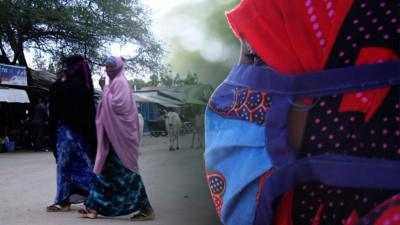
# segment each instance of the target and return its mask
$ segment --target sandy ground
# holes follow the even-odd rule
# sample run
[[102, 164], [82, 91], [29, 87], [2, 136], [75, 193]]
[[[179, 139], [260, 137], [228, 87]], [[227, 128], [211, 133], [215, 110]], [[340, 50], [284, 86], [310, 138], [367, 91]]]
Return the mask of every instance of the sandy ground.
[[157, 218], [153, 221], [141, 222], [131, 222], [127, 216], [114, 218], [101, 218], [94, 220], [79, 218], [77, 211], [83, 205], [74, 205], [71, 212], [61, 213], [45, 213], [45, 207], [53, 202], [55, 194], [55, 163], [52, 154], [48, 152], [33, 152], [19, 151], [11, 153], [0, 153], [0, 225], [55, 225], [88, 224], [104, 225], [115, 224], [170, 225], [216, 225], [221, 224], [216, 214], [209, 192], [204, 174], [203, 149], [189, 149], [191, 135], [187, 135], [182, 138], [181, 150], [173, 152], [168, 151], [168, 139], [164, 137], [157, 138], [145, 136], [141, 150], [142, 154], [139, 161], [140, 168], [150, 201], [155, 210]]

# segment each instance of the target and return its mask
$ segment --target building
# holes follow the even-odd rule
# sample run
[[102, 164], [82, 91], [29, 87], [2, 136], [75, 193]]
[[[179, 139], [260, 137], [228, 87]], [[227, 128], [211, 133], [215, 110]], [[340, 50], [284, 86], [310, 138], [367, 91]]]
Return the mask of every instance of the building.
[[153, 87], [145, 88], [139, 91], [134, 91], [135, 98], [138, 103], [140, 112], [143, 116], [145, 121], [144, 132], [150, 131], [146, 121], [158, 119], [164, 114], [165, 111], [174, 111], [179, 112], [183, 122], [188, 121], [193, 117], [196, 111], [203, 110], [206, 103], [213, 90], [211, 86], [207, 85], [199, 84], [197, 85], [189, 85], [181, 87], [166, 88], [164, 87]]

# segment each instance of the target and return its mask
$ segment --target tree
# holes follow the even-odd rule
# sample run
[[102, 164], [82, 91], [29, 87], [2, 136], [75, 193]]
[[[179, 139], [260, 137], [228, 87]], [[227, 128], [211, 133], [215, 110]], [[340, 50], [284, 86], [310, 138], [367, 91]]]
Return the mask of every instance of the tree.
[[162, 86], [167, 87], [171, 87], [173, 84], [173, 80], [170, 75], [166, 74], [162, 74], [160, 77], [160, 82]]
[[129, 80], [129, 82], [133, 90], [135, 90], [135, 86], [137, 91], [138, 90], [139, 90], [143, 88], [144, 87], [146, 87], [146, 83], [145, 81], [141, 79], [136, 78], [132, 80]]
[[188, 72], [187, 76], [186, 77], [183, 81], [183, 84], [188, 85], [192, 85], [197, 84], [199, 83], [199, 79], [197, 74], [196, 73]]
[[183, 84], [183, 80], [181, 78], [179, 73], [176, 73], [175, 77], [173, 79], [173, 85], [176, 86], [181, 86]]
[[51, 73], [56, 74], [57, 70], [55, 66], [52, 62], [49, 62], [49, 64], [47, 70], [47, 71]]
[[47, 69], [46, 66], [47, 63], [46, 60], [41, 53], [42, 52], [36, 51], [34, 53], [35, 63], [34, 61], [35, 67], [35, 69], [39, 70], [43, 70], [42, 71]]
[[3, 0], [0, 3], [0, 62], [27, 66], [24, 50], [30, 48], [49, 54], [54, 57], [52, 61], [57, 61], [69, 54], [74, 53], [82, 54], [93, 62], [101, 64], [108, 52], [108, 46], [112, 43], [133, 43], [136, 47], [133, 56], [127, 59], [127, 69], [138, 74], [151, 72], [158, 73], [161, 67], [159, 63], [163, 53], [161, 46], [153, 37], [149, 29], [150, 22], [148, 12], [139, 0], [116, 0], [110, 1], [96, 0]]
[[150, 80], [147, 84], [148, 86], [157, 87], [159, 84], [160, 83], [159, 78], [156, 74], [154, 74], [150, 76]]

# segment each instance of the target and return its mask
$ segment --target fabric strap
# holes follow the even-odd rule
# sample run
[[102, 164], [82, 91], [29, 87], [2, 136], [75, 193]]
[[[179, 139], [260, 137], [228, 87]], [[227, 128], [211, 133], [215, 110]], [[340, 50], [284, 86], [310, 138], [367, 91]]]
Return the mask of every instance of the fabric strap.
[[243, 65], [235, 65], [224, 82], [226, 83], [238, 86], [242, 86], [258, 90], [266, 91], [271, 94], [278, 94], [297, 97], [314, 97], [331, 95], [376, 88], [386, 86], [392, 86], [400, 83], [400, 60], [349, 67], [337, 68], [311, 73], [305, 73], [300, 76], [295, 76], [287, 74], [282, 74], [274, 72], [271, 68], [264, 66], [258, 66], [242, 64]]
[[261, 194], [254, 225], [265, 225], [265, 221], [271, 221], [273, 211], [273, 204], [276, 199], [284, 193], [288, 191], [292, 188], [302, 183], [318, 180], [327, 185], [339, 187], [351, 187], [356, 188], [360, 187], [367, 188], [379, 188], [398, 190], [400, 189], [400, 162], [392, 160], [382, 160], [331, 154], [326, 153], [322, 155], [301, 159], [282, 168], [276, 170], [266, 181], [262, 188]]

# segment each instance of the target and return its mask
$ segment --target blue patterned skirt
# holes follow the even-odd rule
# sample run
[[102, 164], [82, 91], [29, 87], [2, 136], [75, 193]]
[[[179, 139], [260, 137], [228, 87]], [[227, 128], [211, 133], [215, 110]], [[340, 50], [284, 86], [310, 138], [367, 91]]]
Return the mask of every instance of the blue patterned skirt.
[[150, 205], [142, 179], [140, 175], [131, 171], [124, 167], [124, 166], [111, 147], [104, 167], [100, 175], [98, 175], [93, 189], [85, 202], [85, 206], [90, 209], [96, 210], [98, 214], [105, 216], [119, 216], [131, 214], [131, 213], [145, 209], [150, 206]]
[[57, 190], [55, 202], [59, 204], [80, 203], [84, 201], [84, 199], [89, 193], [93, 186], [95, 179], [95, 174], [92, 172], [93, 168], [93, 161], [89, 155], [89, 150], [83, 139], [69, 128], [62, 125], [59, 125], [57, 132]]

